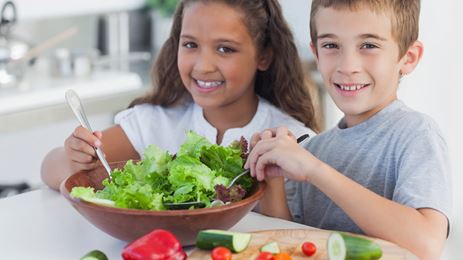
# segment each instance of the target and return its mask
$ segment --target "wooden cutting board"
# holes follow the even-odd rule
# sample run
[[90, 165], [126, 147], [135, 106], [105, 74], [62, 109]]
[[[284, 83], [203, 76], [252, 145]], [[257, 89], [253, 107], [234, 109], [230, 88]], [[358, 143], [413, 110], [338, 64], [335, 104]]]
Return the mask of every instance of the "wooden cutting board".
[[[233, 254], [233, 260], [243, 259], [244, 260], [250, 260], [254, 259], [258, 256], [260, 248], [266, 243], [274, 241], [278, 242], [280, 251], [287, 253], [292, 256], [292, 259], [327, 259], [326, 242], [331, 231], [315, 229], [288, 229], [284, 230], [271, 230], [255, 232], [252, 232], [252, 239], [247, 249], [239, 254]], [[383, 240], [368, 238], [373, 240], [379, 244], [383, 251], [383, 257], [380, 259], [418, 259], [408, 251], [399, 247], [399, 246]], [[317, 253], [313, 256], [309, 258], [302, 253], [301, 248], [302, 242], [309, 241], [317, 245]], [[189, 256], [188, 259], [210, 259], [210, 250], [202, 250], [195, 248]]]

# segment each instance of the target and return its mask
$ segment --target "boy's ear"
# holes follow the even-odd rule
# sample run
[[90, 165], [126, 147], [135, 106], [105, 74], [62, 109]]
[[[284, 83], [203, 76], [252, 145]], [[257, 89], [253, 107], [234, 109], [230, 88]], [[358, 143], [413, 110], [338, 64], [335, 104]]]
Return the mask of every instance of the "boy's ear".
[[310, 48], [312, 52], [314, 57], [315, 57], [317, 64], [318, 62], [318, 54], [317, 49], [313, 42], [311, 40], [310, 44]]
[[270, 66], [273, 60], [273, 52], [270, 48], [266, 48], [260, 55], [257, 65], [257, 69], [260, 71], [266, 71]]
[[409, 48], [405, 54], [401, 59], [400, 62], [401, 64], [400, 69], [400, 73], [403, 75], [411, 73], [420, 61], [423, 54], [423, 48], [424, 48], [423, 44], [419, 41], [415, 41]]

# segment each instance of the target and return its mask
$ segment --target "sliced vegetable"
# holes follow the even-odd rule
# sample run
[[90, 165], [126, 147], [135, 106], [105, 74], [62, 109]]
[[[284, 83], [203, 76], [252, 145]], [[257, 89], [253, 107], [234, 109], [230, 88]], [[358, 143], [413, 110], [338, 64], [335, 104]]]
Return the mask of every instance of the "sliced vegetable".
[[93, 250], [87, 253], [87, 254], [80, 258], [80, 260], [108, 260], [107, 256], [101, 251], [99, 250]]
[[220, 246], [221, 247], [217, 247], [212, 250], [211, 255], [212, 260], [231, 260], [232, 258], [232, 254], [230, 250], [228, 248]]
[[180, 244], [176, 237], [171, 233], [165, 230], [157, 229], [145, 235], [126, 246], [122, 252], [122, 256], [124, 260], [137, 260], [141, 259], [160, 260], [168, 259], [173, 260], [183, 260], [187, 257]]
[[262, 252], [254, 259], [257, 260], [273, 260], [274, 258], [272, 253], [268, 252]]
[[198, 233], [196, 240], [196, 246], [201, 249], [209, 250], [219, 246], [225, 247], [236, 253], [240, 252], [246, 249], [251, 239], [251, 234], [247, 233], [243, 233], [233, 232], [221, 230], [203, 230]]
[[291, 260], [292, 258], [289, 254], [285, 253], [279, 253], [275, 255], [274, 255], [273, 259], [276, 260]]
[[314, 243], [310, 242], [304, 242], [301, 247], [303, 253], [308, 256], [312, 256], [316, 253], [317, 249], [316, 245]]
[[115, 207], [115, 202], [110, 200], [98, 198], [83, 198], [83, 200], [89, 202], [97, 204], [104, 206], [111, 207]]
[[265, 245], [261, 247], [260, 252], [268, 252], [272, 254], [276, 254], [280, 253], [280, 250], [277, 242], [273, 241], [275, 242], [270, 242], [265, 244]]
[[371, 240], [360, 237], [349, 235], [344, 233], [334, 232], [330, 234], [327, 243], [328, 257], [330, 260], [347, 259], [379, 259], [382, 255], [382, 249], [378, 244]]

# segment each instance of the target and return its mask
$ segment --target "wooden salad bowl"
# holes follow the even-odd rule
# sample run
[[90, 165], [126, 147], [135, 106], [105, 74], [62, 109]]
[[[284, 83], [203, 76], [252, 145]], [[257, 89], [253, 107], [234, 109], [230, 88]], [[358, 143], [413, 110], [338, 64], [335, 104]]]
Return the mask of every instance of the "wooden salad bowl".
[[[219, 229], [226, 230], [232, 227], [246, 215], [250, 210], [254, 208], [258, 201], [263, 195], [265, 188], [265, 183], [257, 183], [243, 200], [231, 204], [218, 207], [186, 210], [171, 210], [159, 211], [117, 208], [104, 206], [88, 202], [78, 199], [70, 197], [70, 193], [73, 187], [81, 186], [88, 187], [92, 187], [99, 191], [103, 188], [102, 181], [108, 176], [103, 167], [100, 167], [92, 171], [88, 172], [80, 171], [67, 178], [60, 186], [60, 191], [63, 195], [82, 216], [95, 226], [106, 233], [118, 239], [130, 242], [146, 234], [155, 229], [164, 229], [173, 233], [179, 240], [183, 246], [194, 245], [197, 233], [201, 230], [208, 229]], [[119, 168], [123, 168], [125, 162], [111, 163], [111, 169]]]

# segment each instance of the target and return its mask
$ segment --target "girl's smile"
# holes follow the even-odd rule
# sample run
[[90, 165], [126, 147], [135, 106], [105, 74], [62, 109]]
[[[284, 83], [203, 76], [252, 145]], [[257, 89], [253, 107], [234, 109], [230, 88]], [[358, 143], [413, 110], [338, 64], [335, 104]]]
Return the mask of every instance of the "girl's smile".
[[225, 81], [219, 81], [205, 80], [201, 80], [195, 79], [196, 86], [199, 92], [206, 93], [214, 91], [224, 86]]

